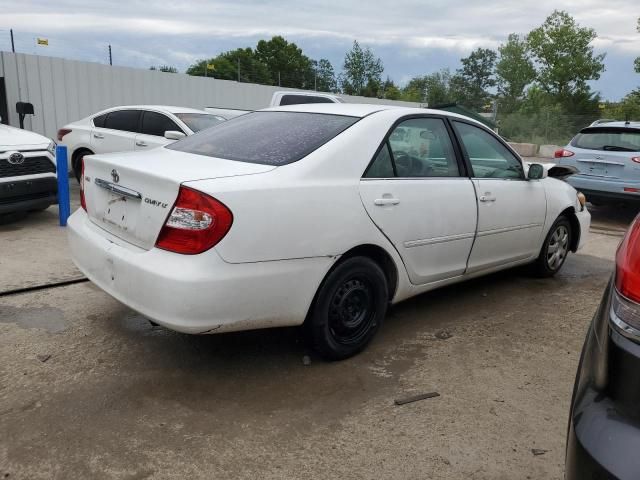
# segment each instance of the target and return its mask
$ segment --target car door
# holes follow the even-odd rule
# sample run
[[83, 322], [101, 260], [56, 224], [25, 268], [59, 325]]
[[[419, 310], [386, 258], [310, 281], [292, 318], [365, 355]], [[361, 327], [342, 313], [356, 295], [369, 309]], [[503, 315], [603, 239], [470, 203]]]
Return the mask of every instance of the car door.
[[174, 131], [185, 132], [169, 117], [163, 113], [146, 110], [142, 112], [142, 120], [140, 132], [136, 137], [135, 142], [135, 150], [147, 150], [156, 147], [166, 145], [175, 141], [164, 138], [165, 131]]
[[468, 264], [469, 273], [532, 257], [539, 253], [542, 231], [546, 215], [546, 196], [543, 183], [538, 180], [526, 180], [521, 160], [494, 134], [486, 129], [466, 122], [456, 120], [452, 122], [456, 131], [465, 156], [471, 168], [473, 181], [477, 190], [478, 212], [478, 223], [477, 234]]
[[464, 273], [475, 235], [477, 212], [475, 193], [471, 180], [464, 174], [464, 167], [451, 139], [449, 127], [443, 117], [419, 116], [404, 119], [396, 124], [382, 144], [360, 182], [360, 195], [367, 212], [377, 226], [393, 244], [402, 258], [412, 283], [418, 285], [425, 284], [458, 276]]
[[105, 153], [134, 150], [135, 138], [139, 129], [140, 110], [130, 109], [124, 110], [115, 110], [107, 113], [103, 119], [96, 117], [92, 131], [91, 140], [91, 147], [94, 153]]

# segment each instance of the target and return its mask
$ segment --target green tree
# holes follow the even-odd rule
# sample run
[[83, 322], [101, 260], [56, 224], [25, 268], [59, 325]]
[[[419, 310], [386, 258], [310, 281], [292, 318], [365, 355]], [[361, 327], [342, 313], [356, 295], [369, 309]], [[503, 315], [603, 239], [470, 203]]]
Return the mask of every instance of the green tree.
[[410, 80], [403, 90], [403, 100], [424, 103], [431, 107], [442, 104], [449, 103], [456, 101], [452, 94], [451, 87], [451, 83], [452, 75], [448, 69], [444, 69], [427, 75], [415, 77]]
[[376, 96], [382, 82], [381, 78], [384, 68], [381, 59], [375, 56], [368, 47], [362, 48], [357, 41], [354, 41], [352, 49], [345, 56], [340, 82], [343, 92], [350, 95], [361, 95]]
[[386, 99], [393, 100], [400, 100], [402, 96], [402, 92], [388, 75], [382, 86], [381, 91], [381, 97]]
[[268, 40], [260, 40], [257, 45], [255, 51], [256, 59], [266, 65], [271, 75], [274, 84], [285, 87], [313, 89], [313, 73], [311, 60], [303, 54], [301, 49], [294, 43], [286, 40], [281, 36], [275, 36]]
[[152, 66], [148, 69], [154, 71], [158, 71], [168, 73], [177, 73], [178, 71], [176, 67], [166, 65], [162, 65], [157, 67], [156, 66]]
[[597, 80], [605, 69], [603, 61], [605, 54], [595, 55], [591, 42], [598, 37], [594, 29], [579, 26], [567, 12], [555, 10], [545, 21], [541, 26], [531, 31], [528, 36], [528, 46], [537, 67], [537, 81], [544, 91], [552, 95], [561, 103], [566, 106], [570, 106], [575, 95], [583, 95], [590, 91], [587, 81], [592, 80]]
[[479, 48], [471, 52], [468, 57], [461, 59], [462, 68], [458, 69], [455, 76], [451, 80], [451, 84], [452, 92], [459, 102], [472, 109], [479, 110], [483, 108], [492, 97], [488, 90], [496, 84], [494, 76], [494, 72], [497, 55], [495, 51], [489, 49]]
[[516, 34], [510, 34], [506, 42], [498, 48], [499, 57], [495, 67], [497, 90], [498, 94], [501, 98], [500, 105], [502, 111], [510, 112], [516, 109], [518, 101], [522, 99], [525, 93], [525, 88], [533, 82], [536, 78], [536, 73], [528, 49], [526, 38], [522, 38]]
[[206, 71], [206, 76], [222, 79], [264, 84], [272, 84], [272, 78], [268, 68], [256, 56], [252, 48], [239, 48], [231, 51], [224, 52], [216, 57], [205, 60], [199, 60], [188, 68], [186, 74], [197, 76], [205, 76], [205, 69], [207, 65], [214, 66]]
[[334, 69], [330, 61], [326, 59], [320, 59], [319, 61], [313, 60], [311, 62], [312, 69], [314, 73], [314, 78], [313, 82], [316, 90], [324, 92], [338, 92], [338, 87]]
[[613, 102], [605, 104], [605, 107], [602, 112], [602, 117], [614, 119], [636, 121], [640, 121], [640, 87], [627, 94], [620, 102]]

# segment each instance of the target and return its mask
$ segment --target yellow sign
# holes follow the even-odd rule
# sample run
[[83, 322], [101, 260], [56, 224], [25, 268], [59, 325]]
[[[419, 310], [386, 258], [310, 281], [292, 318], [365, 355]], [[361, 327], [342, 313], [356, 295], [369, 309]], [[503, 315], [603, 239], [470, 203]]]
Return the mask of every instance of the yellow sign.
[[44, 38], [37, 38], [37, 45], [49, 46], [48, 45], [48, 39]]
[[215, 70], [215, 68], [214, 64], [207, 64], [206, 68], [209, 70]]

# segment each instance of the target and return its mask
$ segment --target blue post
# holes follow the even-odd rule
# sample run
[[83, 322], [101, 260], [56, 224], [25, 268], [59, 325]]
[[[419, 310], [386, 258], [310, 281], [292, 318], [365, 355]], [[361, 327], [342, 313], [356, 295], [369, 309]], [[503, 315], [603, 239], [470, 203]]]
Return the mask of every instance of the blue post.
[[59, 145], [56, 148], [56, 159], [57, 173], [58, 193], [59, 215], [59, 222], [60, 226], [67, 226], [67, 220], [70, 214], [70, 206], [69, 183], [67, 157], [67, 147]]

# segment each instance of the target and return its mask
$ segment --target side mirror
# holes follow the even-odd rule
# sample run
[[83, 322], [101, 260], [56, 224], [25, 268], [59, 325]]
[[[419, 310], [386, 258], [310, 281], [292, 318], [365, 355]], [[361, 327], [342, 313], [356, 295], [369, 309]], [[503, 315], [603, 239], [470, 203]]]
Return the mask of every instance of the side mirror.
[[547, 177], [547, 173], [542, 165], [537, 163], [533, 163], [529, 165], [528, 176], [528, 180], [539, 180]]
[[178, 140], [186, 136], [183, 132], [172, 130], [168, 131], [165, 131], [164, 136], [166, 139], [173, 140]]

